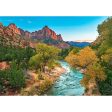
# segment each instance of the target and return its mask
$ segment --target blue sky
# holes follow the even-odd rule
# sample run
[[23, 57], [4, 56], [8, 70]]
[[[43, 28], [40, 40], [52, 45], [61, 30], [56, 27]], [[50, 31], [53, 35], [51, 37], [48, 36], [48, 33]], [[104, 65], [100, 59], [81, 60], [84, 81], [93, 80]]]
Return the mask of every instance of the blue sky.
[[59, 16], [54, 17], [50, 16], [33, 16], [25, 16], [27, 17], [22, 16], [14, 17], [15, 16], [10, 17], [4, 16], [6, 17], [0, 17], [0, 22], [1, 22], [6, 26], [11, 23], [15, 23], [18, 27], [23, 29], [25, 30], [32, 31], [30, 32], [38, 30], [42, 28], [46, 25], [50, 28], [54, 30], [57, 34], [62, 34], [63, 39], [67, 41], [84, 40], [95, 40], [98, 34], [97, 31], [97, 25], [103, 22], [107, 17], [108, 16], [67, 16]]

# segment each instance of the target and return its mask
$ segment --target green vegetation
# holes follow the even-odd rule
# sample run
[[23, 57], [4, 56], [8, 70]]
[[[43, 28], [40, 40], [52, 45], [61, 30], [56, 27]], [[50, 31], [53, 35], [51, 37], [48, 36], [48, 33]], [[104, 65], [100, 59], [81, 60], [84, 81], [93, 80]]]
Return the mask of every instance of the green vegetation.
[[10, 68], [6, 70], [0, 70], [0, 90], [1, 92], [5, 92], [6, 93], [8, 89], [13, 89], [15, 91], [20, 89], [25, 86], [25, 79], [22, 69], [18, 69], [18, 68], [15, 62], [12, 63]]
[[49, 67], [50, 68], [54, 67], [54, 66], [57, 62], [56, 61], [58, 60], [59, 56], [58, 57], [60, 50], [58, 48], [51, 46], [49, 46], [45, 44], [40, 43], [40, 44], [37, 45], [36, 50], [36, 55], [35, 55], [32, 57], [31, 57], [29, 62], [30, 66], [37, 70], [37, 71], [40, 70], [40, 72], [45, 72], [45, 67]]
[[46, 78], [44, 77], [41, 84], [40, 82], [38, 86], [32, 85], [31, 86], [29, 90], [22, 89], [20, 93], [21, 95], [25, 95], [29, 96], [30, 95], [41, 95], [45, 94], [45, 93], [52, 85], [53, 84], [52, 80], [51, 80], [48, 78]]
[[[27, 72], [27, 68], [28, 70], [31, 69], [36, 70], [37, 75], [39, 79], [34, 81], [37, 82], [41, 80], [43, 80], [43, 82], [38, 88], [34, 88], [31, 84], [31, 90], [29, 90], [28, 95], [35, 94], [40, 95], [44, 93], [52, 84], [51, 78], [49, 81], [48, 78], [43, 78], [45, 77], [46, 67], [48, 72], [49, 71], [53, 68], [58, 65], [58, 61], [59, 57], [60, 49], [56, 48], [57, 47], [47, 45], [42, 43], [39, 43], [36, 48], [37, 49], [33, 49], [29, 47], [24, 48], [18, 47], [6, 46], [0, 45], [1, 49], [0, 50], [0, 62], [4, 62], [4, 61], [9, 63], [9, 67], [7, 69], [1, 70], [0, 71], [0, 93], [6, 93], [11, 90], [15, 91], [19, 91], [26, 86], [27, 78], [32, 82], [31, 79], [28, 78], [28, 76], [26, 76]], [[33, 92], [35, 93], [32, 93]]]
[[70, 48], [62, 49], [59, 55], [60, 57], [60, 59], [65, 59], [65, 58], [69, 53], [69, 52], [81, 49], [82, 48], [74, 47], [68, 47]]
[[101, 94], [104, 95], [112, 95], [112, 17], [110, 17], [102, 23], [103, 24], [98, 25], [98, 31], [99, 35], [95, 42], [94, 41], [90, 47], [87, 47], [74, 53], [71, 51], [66, 58], [66, 61], [70, 63], [70, 65], [76, 68], [77, 67], [84, 70], [84, 74], [85, 74], [81, 82], [81, 84], [83, 84], [87, 89], [87, 87], [91, 81], [91, 80], [96, 83], [98, 87]]
[[85, 47], [84, 49], [77, 51], [79, 50], [75, 50], [74, 52], [74, 50], [70, 52], [68, 56], [66, 57], [66, 61], [70, 63], [70, 65], [76, 68], [79, 67], [81, 69], [85, 70], [84, 75], [85, 73], [84, 77], [81, 82], [84, 87], [85, 85], [86, 89], [88, 85], [91, 80], [95, 82], [99, 80], [105, 80], [105, 76], [106, 78], [104, 71], [104, 70], [100, 64], [99, 65], [99, 60], [96, 55], [94, 51], [89, 47]]
[[16, 62], [18, 66], [22, 66], [24, 63], [24, 67], [26, 67], [26, 65], [27, 65], [29, 60], [32, 55], [34, 55], [35, 51], [31, 48], [30, 47], [22, 48], [18, 47], [20, 48], [17, 48], [9, 46], [0, 46], [0, 61], [16, 61]]
[[25, 78], [23, 72], [21, 68], [19, 70], [18, 68], [16, 64], [16, 63], [13, 62], [10, 68], [9, 70], [8, 68], [8, 77], [9, 83], [12, 88], [16, 88], [16, 89], [24, 87], [25, 83]]
[[102, 65], [105, 69], [105, 71], [107, 78], [106, 80], [98, 83], [99, 87], [99, 89], [102, 95], [112, 95], [112, 90], [111, 92], [112, 88], [112, 19], [111, 17], [109, 18], [103, 22], [103, 23], [98, 26], [98, 32], [100, 37], [99, 46], [97, 49], [97, 54], [99, 57]]
[[0, 45], [0, 62], [3, 62], [4, 61], [9, 63], [9, 68], [8, 68], [4, 70], [0, 70], [0, 88], [1, 92], [7, 92], [7, 89], [13, 89], [13, 91], [19, 90], [25, 86], [25, 73], [24, 75], [23, 71], [28, 68], [28, 64], [30, 57], [36, 52], [31, 48], [30, 47], [22, 48], [18, 47], [18, 48], [10, 46], [6, 46]]
[[[43, 43], [39, 43], [38, 41], [38, 44], [35, 49], [28, 47], [22, 48], [22, 46], [19, 46], [19, 41], [17, 42], [18, 46], [14, 47], [12, 43], [9, 43], [14, 39], [10, 40], [10, 39], [14, 37], [13, 36], [9, 38], [9, 40], [11, 41], [6, 44], [5, 42], [6, 40], [0, 36], [0, 62], [7, 62], [9, 65], [9, 67], [3, 70], [0, 70], [0, 94], [6, 93], [8, 90], [21, 91], [26, 85], [26, 83], [29, 79], [32, 85], [36, 81], [35, 79], [33, 83], [33, 76], [28, 76], [31, 78], [26, 77], [28, 70], [32, 70], [37, 72], [35, 73], [38, 77], [38, 81], [37, 81], [40, 85], [37, 86], [39, 87], [31, 86], [31, 87], [28, 93], [25, 93], [25, 94], [30, 95], [38, 94], [39, 95], [43, 94], [52, 84], [53, 83], [51, 79], [47, 79], [50, 75], [46, 78], [45, 77], [47, 71], [47, 76], [53, 68], [58, 65], [58, 60], [62, 60], [64, 59], [73, 67], [78, 69], [83, 70], [84, 76], [82, 80], [81, 79], [81, 83], [86, 89], [87, 90], [88, 89], [91, 82], [97, 85], [97, 86], [99, 90], [102, 95], [112, 95], [112, 17], [110, 17], [102, 23], [103, 24], [98, 25], [98, 31], [99, 35], [95, 42], [93, 42], [89, 47], [81, 48], [83, 49], [76, 47], [72, 47], [65, 49], [59, 49], [56, 47], [44, 44], [45, 43], [52, 44], [56, 45], [62, 41], [56, 41], [52, 39], [47, 39], [47, 38], [40, 42], [45, 42]], [[20, 94], [24, 94], [23, 90]]]

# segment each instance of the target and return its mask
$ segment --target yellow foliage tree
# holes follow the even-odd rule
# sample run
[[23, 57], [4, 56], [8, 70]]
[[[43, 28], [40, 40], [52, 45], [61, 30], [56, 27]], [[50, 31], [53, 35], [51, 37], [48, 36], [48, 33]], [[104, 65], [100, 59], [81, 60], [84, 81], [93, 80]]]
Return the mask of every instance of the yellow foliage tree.
[[85, 68], [92, 63], [96, 61], [98, 61], [98, 59], [94, 51], [89, 47], [85, 47], [84, 49], [80, 50], [81, 51], [77, 53], [73, 53], [72, 50], [67, 57], [64, 59], [72, 65], [72, 66], [77, 67]]
[[85, 48], [76, 53], [74, 53], [71, 51], [68, 56], [67, 56], [65, 60], [69, 63], [74, 67], [80, 67], [81, 69], [85, 69], [84, 76], [81, 82], [82, 85], [83, 83], [83, 86], [87, 86], [90, 80], [96, 81], [97, 80], [105, 80], [106, 76], [105, 75], [104, 69], [99, 63], [98, 64], [99, 60], [96, 55], [95, 51], [94, 51], [89, 47], [85, 47]]

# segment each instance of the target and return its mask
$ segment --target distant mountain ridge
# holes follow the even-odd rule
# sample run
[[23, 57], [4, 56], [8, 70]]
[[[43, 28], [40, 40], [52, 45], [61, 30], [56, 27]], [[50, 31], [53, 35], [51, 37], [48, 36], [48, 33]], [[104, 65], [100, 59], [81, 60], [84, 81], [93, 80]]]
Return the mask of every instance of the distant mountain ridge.
[[71, 41], [67, 41], [68, 44], [72, 46], [78, 47], [82, 47], [80, 48], [88, 46], [92, 43], [88, 42], [83, 42]]

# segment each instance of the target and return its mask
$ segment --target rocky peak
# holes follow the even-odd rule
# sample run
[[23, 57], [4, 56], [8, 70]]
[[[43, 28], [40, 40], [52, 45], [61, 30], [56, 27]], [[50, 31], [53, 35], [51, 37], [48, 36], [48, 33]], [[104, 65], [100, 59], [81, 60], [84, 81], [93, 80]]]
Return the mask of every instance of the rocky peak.
[[55, 32], [51, 30], [48, 26], [44, 26], [41, 31], [47, 33], [51, 34], [51, 32]]
[[57, 34], [58, 40], [62, 41], [63, 40], [61, 34], [59, 34], [58, 36]]
[[44, 26], [43, 29], [49, 29], [49, 27], [48, 26]]
[[37, 33], [37, 36], [39, 34], [40, 35], [41, 33], [41, 38], [51, 38], [55, 40], [62, 40], [61, 35], [58, 35], [52, 30], [47, 26], [44, 26], [41, 31], [40, 29]]
[[33, 47], [37, 44], [34, 42], [37, 42], [32, 40], [37, 40], [43, 42], [47, 44], [56, 46], [60, 48], [67, 48], [70, 46], [65, 42], [63, 40], [61, 34], [57, 35], [54, 31], [47, 26], [45, 26], [40, 30], [32, 32], [26, 31], [22, 29], [17, 27], [14, 23], [12, 23], [7, 26], [6, 27], [1, 24], [3, 23], [0, 23], [0, 36], [4, 38], [4, 45], [8, 45], [19, 46], [24, 47], [29, 45], [29, 46]]
[[14, 23], [12, 23], [8, 25], [8, 28], [12, 30], [14, 34], [16, 34], [20, 35], [21, 34], [20, 31]]

